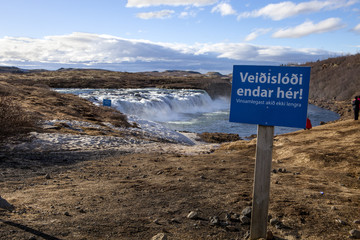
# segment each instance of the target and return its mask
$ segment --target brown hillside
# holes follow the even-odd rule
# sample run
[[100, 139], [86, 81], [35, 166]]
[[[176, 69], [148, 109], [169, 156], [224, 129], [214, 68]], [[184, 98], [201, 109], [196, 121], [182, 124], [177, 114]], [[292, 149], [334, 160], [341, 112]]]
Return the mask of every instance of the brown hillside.
[[[51, 90], [45, 86], [32, 86], [14, 85], [0, 81], [0, 100], [16, 104], [16, 107], [22, 109], [24, 114], [28, 113], [35, 118], [41, 120], [63, 119], [85, 121], [97, 123], [110, 122], [116, 126], [127, 127], [132, 126], [127, 121], [126, 116], [119, 112], [111, 108], [102, 107], [98, 107], [86, 100], [71, 94], [61, 94]], [[0, 121], [6, 122], [10, 123], [9, 128], [13, 123], [14, 119], [8, 119], [6, 118], [9, 113], [8, 111], [0, 116]], [[1, 110], [5, 108], [0, 108]]]
[[310, 91], [309, 98], [316, 100], [330, 100], [334, 99], [340, 101], [346, 100], [350, 100], [354, 95], [360, 95], [360, 54], [355, 54], [357, 55], [352, 55], [340, 57], [326, 59], [326, 60], [310, 63], [304, 64], [307, 66], [311, 66], [311, 76]]

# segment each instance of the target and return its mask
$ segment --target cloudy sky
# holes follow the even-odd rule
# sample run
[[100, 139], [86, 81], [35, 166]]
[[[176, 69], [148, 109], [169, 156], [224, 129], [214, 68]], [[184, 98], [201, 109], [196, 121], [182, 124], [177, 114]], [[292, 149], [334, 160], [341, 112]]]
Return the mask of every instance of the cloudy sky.
[[268, 0], [53, 0], [0, 0], [0, 23], [0, 65], [15, 66], [26, 68], [36, 68], [55, 69], [63, 67], [103, 68], [113, 70], [134, 72], [139, 71], [161, 71], [169, 69], [193, 70], [202, 72], [215, 71], [231, 73], [233, 65], [247, 64], [264, 65], [276, 65], [290, 63], [302, 63], [342, 55], [360, 53], [360, 0], [294, 0], [290, 1]]

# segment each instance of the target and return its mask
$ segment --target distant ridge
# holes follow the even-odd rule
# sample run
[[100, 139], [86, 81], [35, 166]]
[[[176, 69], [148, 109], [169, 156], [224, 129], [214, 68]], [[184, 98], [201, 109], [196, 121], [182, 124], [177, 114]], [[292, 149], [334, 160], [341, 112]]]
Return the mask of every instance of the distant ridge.
[[[125, 72], [120, 72], [96, 69], [62, 68], [55, 71], [51, 71], [35, 72], [31, 70], [27, 72], [14, 67], [13, 72], [9, 72], [9, 69], [5, 69], [2, 75], [0, 71], [0, 81], [4, 81], [24, 85], [29, 85], [40, 84], [48, 86], [52, 88], [136, 88], [156, 88], [179, 89], [204, 89], [213, 98], [220, 96], [229, 97], [231, 88], [231, 77], [227, 75], [215, 74], [202, 74], [198, 72], [177, 70], [170, 70], [162, 72], [152, 71], [154, 72], [139, 72], [135, 73]], [[8, 74], [14, 74], [10, 78]], [[16, 74], [19, 72], [24, 74]]]
[[[209, 72], [204, 74], [195, 71], [175, 70], [139, 72], [135, 73], [121, 72], [99, 69], [65, 68], [61, 68], [55, 71], [50, 71], [41, 69], [33, 70], [27, 70], [16, 67], [0, 66], [0, 73], [7, 73], [20, 74], [18, 78], [13, 80], [29, 85], [35, 84], [33, 80], [27, 77], [19, 77], [23, 74], [32, 74], [39, 73], [40, 75], [36, 77], [36, 82], [45, 84], [51, 87], [77, 87], [84, 88], [88, 87], [97, 88], [123, 88], [146, 87], [179, 88], [198, 88], [207, 90], [212, 95], [230, 95], [231, 82], [232, 74], [226, 75], [216, 72]], [[360, 95], [360, 54], [352, 55], [331, 58], [321, 61], [305, 63], [299, 66], [311, 66], [311, 77], [309, 98], [313, 100], [328, 100], [347, 101], [356, 95]], [[2, 80], [8, 81], [5, 77]]]
[[23, 73], [27, 71], [25, 70], [23, 70], [19, 68], [15, 67], [0, 66], [0, 73]]
[[11, 66], [12, 67], [6, 66], [0, 66], [0, 73], [29, 73], [34, 72], [32, 73], [40, 72], [44, 72], [49, 70], [41, 69], [30, 69], [32, 70], [26, 69], [22, 69], [17, 67]]

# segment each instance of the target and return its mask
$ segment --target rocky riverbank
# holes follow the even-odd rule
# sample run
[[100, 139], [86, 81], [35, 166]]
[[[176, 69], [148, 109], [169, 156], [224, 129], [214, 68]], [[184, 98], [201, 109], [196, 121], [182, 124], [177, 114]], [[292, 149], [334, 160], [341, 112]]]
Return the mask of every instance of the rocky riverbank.
[[344, 101], [329, 100], [321, 99], [315, 100], [310, 98], [309, 103], [317, 106], [322, 108], [330, 110], [339, 114], [342, 119], [346, 119], [353, 118], [353, 113], [350, 99], [349, 101]]

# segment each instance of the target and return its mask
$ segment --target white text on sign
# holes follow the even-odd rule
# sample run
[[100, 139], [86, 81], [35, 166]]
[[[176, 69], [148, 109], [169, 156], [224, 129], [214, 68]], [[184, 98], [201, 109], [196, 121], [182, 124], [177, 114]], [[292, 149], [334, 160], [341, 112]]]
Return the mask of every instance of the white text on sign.
[[[256, 97], [269, 98], [273, 97], [274, 90], [270, 89], [265, 89], [258, 86], [258, 87], [254, 89], [248, 88], [238, 88], [237, 91], [237, 95], [243, 97], [243, 96], [248, 97]], [[285, 99], [283, 98], [290, 99], [302, 99], [302, 97], [303, 89], [301, 89], [293, 91], [291, 87], [286, 90], [284, 88], [284, 90], [279, 87], [276, 90], [276, 98], [281, 99]]]

